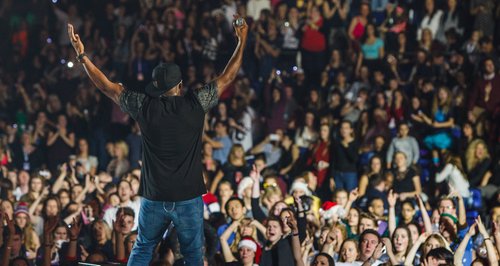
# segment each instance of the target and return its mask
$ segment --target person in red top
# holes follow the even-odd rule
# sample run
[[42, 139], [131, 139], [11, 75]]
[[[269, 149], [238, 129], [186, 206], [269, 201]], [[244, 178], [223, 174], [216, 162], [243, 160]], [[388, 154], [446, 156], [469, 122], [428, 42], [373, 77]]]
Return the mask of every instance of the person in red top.
[[311, 154], [308, 158], [307, 163], [308, 166], [314, 168], [313, 173], [317, 176], [318, 190], [318, 194], [322, 194], [325, 192], [325, 188], [328, 189], [328, 186], [325, 186], [324, 182], [329, 172], [331, 153], [330, 128], [329, 124], [322, 124], [320, 128], [320, 137], [316, 143], [312, 146], [311, 150]]
[[325, 65], [325, 58], [324, 54], [326, 49], [326, 39], [324, 34], [321, 30], [324, 20], [317, 6], [313, 6], [309, 12], [306, 24], [302, 27], [303, 33], [301, 41], [302, 55], [302, 62], [306, 77], [309, 77], [314, 84], [319, 84], [320, 79], [320, 75]]
[[500, 76], [496, 74], [496, 70], [494, 62], [492, 58], [486, 58], [483, 63], [483, 76], [477, 80], [469, 98], [469, 112], [468, 117], [471, 122], [480, 122], [485, 120], [491, 125], [488, 131], [490, 139], [496, 136], [497, 125], [492, 121], [498, 121], [500, 110]]

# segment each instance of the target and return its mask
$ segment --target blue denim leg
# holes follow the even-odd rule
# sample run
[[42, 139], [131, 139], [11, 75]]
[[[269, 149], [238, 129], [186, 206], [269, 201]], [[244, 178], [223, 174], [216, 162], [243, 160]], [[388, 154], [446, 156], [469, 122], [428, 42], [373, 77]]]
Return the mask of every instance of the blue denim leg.
[[175, 211], [173, 214], [172, 219], [176, 228], [181, 252], [184, 258], [185, 265], [196, 266], [203, 265], [204, 230], [203, 221], [203, 202], [201, 197], [197, 197], [197, 198], [185, 201], [175, 203]]
[[344, 186], [342, 178], [342, 173], [338, 171], [334, 171], [334, 178], [335, 186], [335, 190], [339, 189], [343, 189], [344, 187]]
[[164, 208], [164, 202], [158, 201], [152, 201], [141, 197], [141, 204], [139, 216], [138, 235], [134, 246], [128, 261], [128, 266], [143, 265], [149, 265], [152, 258], [152, 254], [154, 249], [161, 239], [164, 233], [171, 221], [168, 216], [166, 210]]
[[358, 187], [358, 180], [356, 172], [343, 172], [342, 174], [342, 178], [345, 185], [345, 187], [344, 188], [349, 192]]

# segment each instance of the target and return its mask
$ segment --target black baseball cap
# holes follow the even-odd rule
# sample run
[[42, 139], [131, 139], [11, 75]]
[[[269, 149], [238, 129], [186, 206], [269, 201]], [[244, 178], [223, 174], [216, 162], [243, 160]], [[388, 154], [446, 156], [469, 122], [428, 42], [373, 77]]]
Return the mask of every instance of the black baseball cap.
[[181, 72], [179, 66], [174, 63], [161, 63], [155, 67], [152, 74], [152, 82], [146, 86], [146, 90], [145, 90], [147, 94], [153, 97], [158, 97], [162, 95], [174, 87], [181, 82], [182, 78]]

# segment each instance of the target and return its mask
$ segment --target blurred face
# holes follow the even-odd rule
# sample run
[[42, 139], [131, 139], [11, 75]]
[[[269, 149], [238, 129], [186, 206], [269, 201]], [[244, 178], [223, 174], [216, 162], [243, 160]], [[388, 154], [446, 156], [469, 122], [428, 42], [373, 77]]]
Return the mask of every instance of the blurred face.
[[251, 226], [245, 225], [244, 226], [240, 226], [240, 235], [243, 237], [248, 236], [252, 236], [252, 235], [254, 231], [254, 230]]
[[399, 128], [398, 132], [401, 137], [404, 137], [408, 136], [409, 130], [409, 129], [408, 125], [404, 124], [402, 124]]
[[415, 109], [419, 109], [420, 107], [420, 101], [417, 97], [413, 97], [411, 101], [412, 105], [412, 108]]
[[104, 225], [101, 223], [96, 223], [94, 226], [94, 234], [95, 238], [99, 241], [100, 240], [106, 239], [106, 235]]
[[305, 122], [306, 126], [310, 126], [309, 127], [313, 126], [314, 122], [314, 114], [310, 113], [307, 113], [305, 117]]
[[423, 254], [427, 254], [433, 249], [441, 247], [441, 244], [435, 237], [431, 237], [424, 243], [423, 248]]
[[285, 211], [280, 214], [281, 221], [282, 219], [283, 227], [284, 227], [283, 230], [284, 233], [289, 233], [291, 230], [287, 223], [290, 218], [291, 217], [294, 215], [289, 212], [290, 211]]
[[28, 173], [29, 172], [24, 171], [20, 171], [18, 175], [18, 184], [21, 186], [27, 185], [29, 182], [30, 177]]
[[377, 200], [373, 200], [371, 204], [370, 209], [372, 213], [373, 214], [378, 217], [382, 217], [384, 214], [384, 204], [382, 200], [380, 199], [375, 199]]
[[320, 130], [320, 134], [321, 138], [323, 141], [327, 141], [329, 138], [330, 130], [328, 125], [322, 125]]
[[272, 220], [270, 221], [269, 221], [267, 226], [266, 235], [267, 239], [272, 243], [274, 243], [280, 240], [283, 234], [281, 226], [279, 222], [277, 221]]
[[369, 15], [370, 11], [369, 10], [369, 6], [366, 4], [362, 4], [360, 8], [360, 12], [361, 16], [365, 17]]
[[371, 257], [376, 248], [379, 243], [378, 237], [376, 235], [370, 234], [366, 234], [363, 239], [360, 240], [361, 244], [360, 246], [361, 248], [361, 253], [362, 259]]
[[219, 194], [220, 198], [226, 199], [230, 197], [234, 194], [234, 192], [229, 184], [223, 183], [225, 184], [220, 185], [219, 188]]
[[129, 215], [125, 215], [124, 218], [124, 220], [122, 224], [122, 233], [127, 234], [131, 232], [134, 225], [134, 217], [133, 217]]
[[76, 185], [72, 188], [71, 192], [71, 196], [72, 200], [75, 200], [76, 199], [78, 195], [80, 195], [83, 190], [82, 186], [80, 185]]
[[341, 191], [336, 193], [335, 200], [336, 203], [342, 206], [345, 206], [347, 204], [348, 198], [348, 193], [344, 191]]
[[358, 211], [354, 210], [355, 209], [350, 209], [349, 211], [348, 218], [347, 216], [349, 226], [354, 227], [358, 226], [359, 222], [359, 215]]
[[283, 202], [277, 202], [274, 211], [274, 215], [276, 216], [280, 215], [281, 211], [289, 206], [285, 205], [287, 204]]
[[465, 124], [463, 128], [463, 134], [466, 136], [472, 136], [473, 134], [473, 130], [470, 124]]
[[229, 202], [227, 208], [228, 212], [228, 216], [231, 217], [232, 220], [240, 220], [244, 215], [244, 206], [242, 206], [240, 202], [236, 200], [233, 200]]
[[410, 224], [407, 226], [410, 231], [411, 235], [411, 242], [414, 243], [415, 243], [419, 236], [419, 230], [414, 224]]
[[3, 212], [9, 215], [9, 217], [13, 217], [14, 210], [11, 204], [9, 203], [11, 202], [6, 201], [2, 201], [1, 207]]
[[441, 200], [441, 201], [438, 208], [440, 214], [446, 213], [454, 215], [455, 213], [455, 208], [452, 201], [448, 199], [444, 200]]
[[492, 60], [489, 60], [485, 61], [484, 65], [486, 74], [490, 75], [491, 74], [495, 72], [495, 68], [494, 64]]
[[443, 102], [447, 100], [448, 98], [448, 94], [446, 90], [442, 89], [440, 89], [438, 93], [438, 97], [441, 103], [442, 102]]
[[211, 156], [213, 151], [213, 148], [211, 144], [207, 142], [206, 142], [203, 147], [203, 154], [207, 156]]
[[53, 200], [49, 200], [46, 205], [46, 216], [50, 217], [58, 214], [58, 206], [56, 201], [52, 199]]
[[394, 160], [396, 165], [398, 168], [405, 167], [406, 167], [406, 156], [402, 153], [397, 153], [395, 156]]
[[130, 184], [125, 182], [121, 182], [118, 187], [118, 193], [121, 201], [124, 202], [129, 201], [132, 194], [132, 192]]
[[370, 24], [370, 26], [369, 24], [367, 28], [366, 28], [368, 36], [370, 36], [371, 37], [375, 35], [375, 30], [374, 26]]
[[425, 6], [426, 10], [430, 12], [431, 11], [434, 9], [434, 1], [432, 0], [426, 0], [425, 2]]
[[241, 261], [243, 264], [248, 263], [250, 263], [254, 261], [255, 256], [255, 252], [249, 248], [245, 247], [243, 247], [239, 249], [239, 253]]
[[341, 133], [342, 138], [346, 138], [351, 136], [353, 131], [353, 130], [350, 124], [348, 123], [342, 123], [340, 130], [340, 135]]
[[120, 201], [120, 198], [116, 195], [111, 195], [110, 198], [109, 202], [111, 206], [114, 206], [119, 205]]
[[43, 188], [42, 185], [42, 180], [39, 178], [32, 178], [30, 187], [33, 192], [41, 192], [42, 188]]
[[484, 157], [486, 153], [486, 146], [485, 148], [484, 144], [480, 143], [478, 145], [477, 143], [475, 150], [475, 154], [476, 158], [480, 159], [484, 158]]
[[88, 150], [88, 144], [86, 140], [82, 139], [80, 139], [78, 143], [79, 149], [82, 152], [87, 152]]
[[409, 237], [410, 237], [407, 232], [407, 231], [401, 228], [399, 228], [395, 231], [394, 236], [394, 242], [393, 244], [396, 251], [397, 252], [399, 253], [406, 252], [409, 242]]
[[244, 150], [241, 148], [235, 148], [234, 150], [234, 154], [237, 159], [242, 159], [244, 155]]
[[67, 240], [68, 238], [68, 236], [66, 228], [62, 226], [60, 226], [56, 228], [54, 232], [55, 240]]
[[372, 160], [371, 159], [371, 163], [370, 166], [373, 172], [378, 173], [381, 171], [382, 165], [380, 158], [377, 157]]
[[316, 266], [327, 266], [329, 265], [328, 258], [322, 255], [317, 255], [313, 262], [313, 265]]
[[402, 207], [401, 213], [404, 220], [408, 221], [413, 219], [413, 218], [415, 214], [415, 209], [413, 208], [408, 204], [404, 204]]
[[292, 196], [296, 197], [300, 197], [304, 195], [305, 195], [305, 191], [301, 189], [296, 189], [292, 192]]
[[28, 223], [29, 221], [29, 216], [23, 213], [19, 213], [15, 218], [15, 223], [22, 229], [24, 229]]
[[60, 194], [59, 199], [61, 203], [62, 206], [66, 206], [70, 201], [70, 197], [68, 193], [64, 192]]
[[340, 252], [343, 262], [350, 263], [355, 262], [359, 254], [356, 245], [356, 243], [352, 241], [346, 241], [343, 246]]
[[59, 116], [58, 117], [58, 125], [64, 127], [66, 127], [67, 123], [67, 120], [65, 116], [61, 115]]
[[376, 229], [376, 225], [372, 219], [365, 218], [361, 218], [359, 225], [359, 231], [358, 233], [360, 234], [366, 230], [369, 229]]

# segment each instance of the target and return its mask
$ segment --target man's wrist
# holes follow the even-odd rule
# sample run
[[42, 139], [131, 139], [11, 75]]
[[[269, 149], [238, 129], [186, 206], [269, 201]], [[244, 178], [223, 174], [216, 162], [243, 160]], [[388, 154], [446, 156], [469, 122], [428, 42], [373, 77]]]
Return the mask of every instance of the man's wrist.
[[78, 61], [78, 62], [82, 62], [83, 58], [87, 56], [88, 55], [84, 52], [83, 52], [79, 54], [78, 54], [76, 58]]

